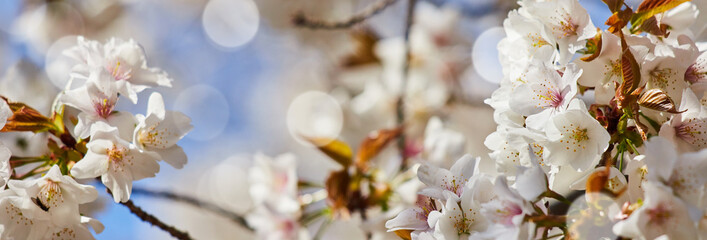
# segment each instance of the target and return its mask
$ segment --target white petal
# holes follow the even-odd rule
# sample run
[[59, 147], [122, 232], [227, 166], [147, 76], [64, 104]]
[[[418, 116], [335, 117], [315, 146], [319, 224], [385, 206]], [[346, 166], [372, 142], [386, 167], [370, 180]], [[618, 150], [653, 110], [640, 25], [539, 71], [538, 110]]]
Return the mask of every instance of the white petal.
[[148, 102], [147, 113], [148, 116], [152, 114], [156, 115], [159, 119], [164, 119], [165, 117], [165, 107], [163, 98], [161, 94], [157, 92], [155, 92], [150, 95]]
[[109, 161], [108, 156], [89, 151], [86, 155], [71, 168], [71, 175], [77, 178], [81, 179], [90, 178], [94, 178], [100, 176], [104, 174], [108, 171], [109, 165], [108, 167]]
[[163, 160], [172, 166], [177, 169], [181, 169], [187, 162], [187, 156], [182, 147], [175, 145], [169, 148], [155, 151], [160, 155], [161, 160]]
[[427, 222], [419, 219], [417, 215], [421, 213], [417, 208], [410, 208], [402, 211], [394, 218], [386, 222], [385, 225], [389, 232], [405, 229], [406, 230], [424, 230], [429, 228]]

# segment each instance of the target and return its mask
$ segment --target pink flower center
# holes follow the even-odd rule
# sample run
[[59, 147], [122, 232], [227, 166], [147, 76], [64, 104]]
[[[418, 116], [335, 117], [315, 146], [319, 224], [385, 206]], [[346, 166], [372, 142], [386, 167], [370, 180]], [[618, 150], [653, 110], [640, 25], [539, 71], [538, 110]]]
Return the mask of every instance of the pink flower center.
[[[540, 101], [540, 103], [538, 103], [538, 107], [543, 108], [551, 107], [556, 109], [562, 105], [564, 98], [562, 92], [554, 87], [550, 87], [545, 89], [541, 91], [539, 90], [535, 90], [535, 94], [534, 98]], [[546, 82], [542, 84], [545, 87], [549, 87]]]
[[498, 222], [506, 225], [513, 225], [513, 217], [514, 217], [523, 213], [522, 209], [519, 205], [512, 202], [507, 201], [503, 201], [502, 206], [503, 204], [503, 208], [499, 209], [497, 209], [495, 213], [500, 221]]
[[691, 83], [692, 84], [694, 84], [700, 81], [704, 81], [707, 77], [707, 69], [705, 69], [705, 66], [707, 66], [707, 64], [704, 59], [698, 59], [697, 62], [696, 62], [689, 66], [689, 67], [686, 71], [684, 76], [685, 80]]
[[660, 203], [659, 205], [654, 208], [646, 210], [649, 217], [649, 223], [660, 225], [662, 225], [666, 223], [672, 216], [670, 210], [670, 206], [665, 203]]
[[418, 195], [418, 199], [416, 202], [417, 207], [419, 207], [419, 211], [417, 213], [417, 218], [422, 221], [426, 222], [430, 213], [437, 210], [437, 208], [432, 199], [428, 197], [422, 195]]
[[707, 127], [705, 122], [696, 118], [692, 118], [675, 127], [676, 135], [683, 140], [697, 148], [701, 148], [707, 145]]
[[115, 103], [106, 98], [103, 98], [98, 101], [94, 103], [94, 109], [96, 113], [96, 114], [105, 119], [109, 117], [113, 110]]

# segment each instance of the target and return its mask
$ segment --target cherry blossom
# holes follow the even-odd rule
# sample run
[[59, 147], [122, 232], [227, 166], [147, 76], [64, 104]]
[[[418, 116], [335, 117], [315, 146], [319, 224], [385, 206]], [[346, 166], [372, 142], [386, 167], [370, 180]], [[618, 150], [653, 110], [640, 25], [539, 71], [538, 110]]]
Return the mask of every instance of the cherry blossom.
[[672, 189], [672, 191], [686, 202], [696, 206], [700, 206], [703, 193], [707, 178], [700, 173], [707, 171], [707, 162], [704, 160], [707, 155], [707, 150], [680, 154], [676, 151], [675, 146], [667, 140], [661, 137], [652, 137], [646, 144], [646, 148], [645, 158], [648, 181], [654, 181], [663, 183]]
[[583, 48], [586, 40], [595, 36], [596, 32], [596, 28], [593, 24], [586, 10], [581, 6], [577, 0], [536, 1], [530, 0], [525, 0], [521, 2], [523, 7], [529, 15], [536, 17], [545, 27], [551, 36], [555, 38], [560, 50], [560, 62], [565, 63], [569, 61], [572, 54]]
[[161, 94], [155, 92], [149, 98], [148, 102], [147, 117], [139, 114], [136, 117], [138, 121], [133, 134], [133, 142], [138, 149], [159, 155], [160, 159], [165, 161], [174, 167], [180, 169], [187, 163], [187, 156], [183, 149], [176, 143], [193, 129], [190, 118], [180, 112], [165, 110], [164, 102]]
[[701, 104], [693, 92], [689, 89], [684, 89], [682, 101], [680, 104], [680, 110], [684, 112], [675, 115], [667, 122], [663, 124], [660, 130], [659, 135], [671, 141], [678, 146], [681, 152], [688, 152], [701, 150], [707, 147], [707, 108]]
[[86, 138], [90, 135], [94, 123], [99, 122], [104, 122], [112, 126], [117, 126], [120, 131], [120, 136], [125, 139], [130, 139], [130, 137], [136, 122], [135, 118], [131, 113], [114, 111], [116, 105], [118, 100], [118, 92], [114, 85], [109, 83], [109, 73], [103, 70], [91, 71], [87, 84], [76, 89], [67, 91], [60, 98], [63, 103], [69, 106], [79, 109], [81, 112], [78, 116], [78, 122], [74, 130], [75, 134], [81, 138]]
[[97, 197], [97, 192], [94, 187], [77, 183], [72, 177], [62, 174], [58, 166], [54, 165], [47, 173], [46, 175], [38, 179], [24, 180], [12, 180], [8, 182], [9, 188], [13, 191], [21, 198], [19, 202], [14, 203], [22, 212], [23, 216], [27, 216], [29, 220], [34, 218], [45, 219], [49, 222], [49, 226], [67, 226], [79, 224], [81, 220], [78, 205], [94, 201]]
[[427, 187], [421, 190], [420, 189], [420, 194], [437, 199], [444, 200], [450, 199], [458, 201], [467, 185], [469, 178], [475, 175], [476, 167], [478, 160], [470, 155], [465, 155], [457, 161], [449, 170], [433, 166], [429, 164], [424, 164], [419, 167], [417, 171], [417, 175], [420, 181], [424, 183]]
[[118, 129], [99, 122], [94, 129], [91, 141], [86, 145], [88, 151], [84, 158], [73, 166], [70, 173], [75, 177], [80, 179], [100, 177], [104, 185], [112, 191], [114, 202], [126, 202], [130, 197], [133, 181], [155, 176], [159, 169], [156, 155], [140, 151], [137, 147], [122, 139], [118, 135]]
[[545, 148], [548, 153], [548, 161], [553, 164], [560, 165], [568, 164], [578, 170], [584, 171], [595, 165], [598, 161], [601, 155], [608, 146], [610, 136], [606, 131], [587, 111], [583, 103], [578, 100], [571, 102], [568, 110], [557, 115], [547, 124], [546, 131], [549, 142]]
[[666, 236], [670, 239], [697, 239], [697, 230], [694, 223], [690, 218], [687, 206], [678, 198], [673, 195], [669, 188], [659, 183], [651, 182], [646, 182], [644, 186], [646, 197], [641, 207], [635, 211], [626, 219], [615, 224], [613, 228], [613, 232], [623, 237], [643, 239], [655, 239], [661, 236]]
[[296, 198], [297, 190], [297, 177], [294, 166], [296, 161], [294, 155], [286, 154], [278, 156], [274, 159], [260, 153], [254, 155], [254, 161], [255, 165], [250, 169], [249, 178], [251, 184], [250, 193], [253, 200], [256, 205], [262, 204], [281, 213], [290, 213], [298, 211], [300, 207]]
[[570, 102], [577, 93], [577, 80], [582, 73], [582, 70], [577, 68], [574, 64], [569, 64], [562, 75], [546, 64], [538, 63], [538, 65], [530, 64], [528, 72], [519, 80], [525, 82], [516, 87], [512, 94], [509, 104], [512, 110], [523, 115], [528, 116], [526, 120], [526, 125], [531, 128], [542, 130], [551, 117], [567, 108]]
[[125, 96], [135, 104], [137, 101], [137, 93], [149, 87], [160, 86], [164, 86], [171, 87], [172, 80], [160, 69], [148, 67], [144, 51], [135, 41], [131, 39], [126, 41], [121, 39], [112, 38], [104, 44], [92, 40], [88, 40], [83, 37], [78, 37], [76, 46], [65, 51], [64, 54], [80, 62], [73, 69], [77, 76], [84, 78], [90, 78], [90, 73], [97, 69], [101, 69], [109, 74], [110, 83], [120, 94]]

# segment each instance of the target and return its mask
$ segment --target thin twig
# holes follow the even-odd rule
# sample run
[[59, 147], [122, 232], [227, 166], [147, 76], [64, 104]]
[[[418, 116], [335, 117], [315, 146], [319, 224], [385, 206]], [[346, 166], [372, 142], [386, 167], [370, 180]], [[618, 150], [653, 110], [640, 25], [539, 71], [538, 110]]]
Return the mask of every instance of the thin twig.
[[[128, 200], [127, 202], [121, 202], [120, 204], [127, 207], [131, 212], [143, 221], [147, 222], [167, 232], [172, 236], [178, 239], [183, 240], [190, 240], [192, 239], [187, 232], [179, 230], [173, 227], [166, 224], [154, 216], [146, 212], [132, 202], [132, 200]], [[107, 192], [112, 195], [112, 192], [106, 188]]]
[[[400, 95], [396, 103], [396, 122], [399, 126], [403, 126], [405, 118], [404, 100], [406, 92], [407, 81], [410, 69], [410, 55], [411, 51], [410, 36], [411, 28], [413, 20], [414, 10], [417, 0], [409, 0], [408, 3], [406, 15], [404, 37], [405, 42], [404, 61], [402, 72], [402, 78], [400, 91]], [[398, 147], [404, 163], [401, 165], [401, 169], [406, 168], [406, 147], [405, 130], [403, 130], [399, 136], [398, 141]]]
[[303, 14], [305, 13], [300, 12], [295, 15], [293, 21], [296, 26], [308, 28], [313, 29], [338, 29], [349, 28], [357, 24], [362, 22], [371, 17], [377, 14], [391, 5], [398, 0], [381, 0], [371, 5], [365, 10], [359, 13], [352, 16], [348, 19], [343, 21], [333, 22], [322, 20], [309, 18]]
[[163, 191], [155, 191], [138, 188], [132, 188], [132, 194], [142, 195], [144, 196], [160, 198], [168, 199], [184, 203], [213, 212], [228, 218], [245, 228], [252, 231], [255, 229], [248, 225], [246, 220], [240, 215], [227, 210], [220, 207], [216, 205], [211, 203], [205, 202], [194, 197], [179, 194], [171, 192]]

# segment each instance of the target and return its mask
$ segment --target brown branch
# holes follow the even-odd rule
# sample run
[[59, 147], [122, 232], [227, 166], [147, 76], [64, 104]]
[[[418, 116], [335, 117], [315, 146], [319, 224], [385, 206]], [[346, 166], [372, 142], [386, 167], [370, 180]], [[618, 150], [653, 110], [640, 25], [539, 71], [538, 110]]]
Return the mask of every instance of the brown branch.
[[[406, 15], [404, 37], [405, 42], [404, 61], [402, 72], [402, 78], [400, 91], [400, 95], [396, 103], [396, 123], [402, 127], [405, 120], [404, 104], [404, 100], [406, 93], [407, 80], [410, 70], [410, 63], [411, 51], [410, 36], [411, 28], [413, 20], [414, 10], [417, 0], [409, 0], [408, 3]], [[401, 166], [401, 170], [405, 168], [407, 164], [406, 163], [407, 156], [406, 155], [405, 130], [403, 129], [398, 139], [398, 146], [403, 162]]]
[[301, 27], [313, 29], [340, 29], [349, 28], [357, 24], [362, 22], [371, 17], [377, 14], [391, 5], [398, 0], [381, 0], [371, 5], [365, 10], [357, 14], [353, 15], [348, 19], [343, 21], [333, 22], [323, 20], [307, 18], [301, 11], [294, 16], [293, 21], [296, 26]]
[[[132, 213], [142, 220], [142, 221], [147, 222], [167, 232], [172, 236], [178, 239], [183, 240], [191, 240], [192, 238], [185, 232], [177, 229], [173, 227], [166, 224], [154, 216], [146, 212], [132, 202], [132, 200], [128, 200], [128, 201], [120, 204], [128, 208], [130, 211]], [[112, 196], [112, 192], [106, 187], [106, 191]]]
[[211, 203], [205, 202], [194, 197], [179, 194], [171, 192], [163, 191], [154, 191], [138, 188], [133, 188], [132, 193], [134, 194], [158, 198], [162, 198], [184, 203], [200, 208], [208, 210], [228, 218], [245, 228], [252, 231], [254, 230], [247, 222], [243, 217], [238, 214], [231, 212]]

